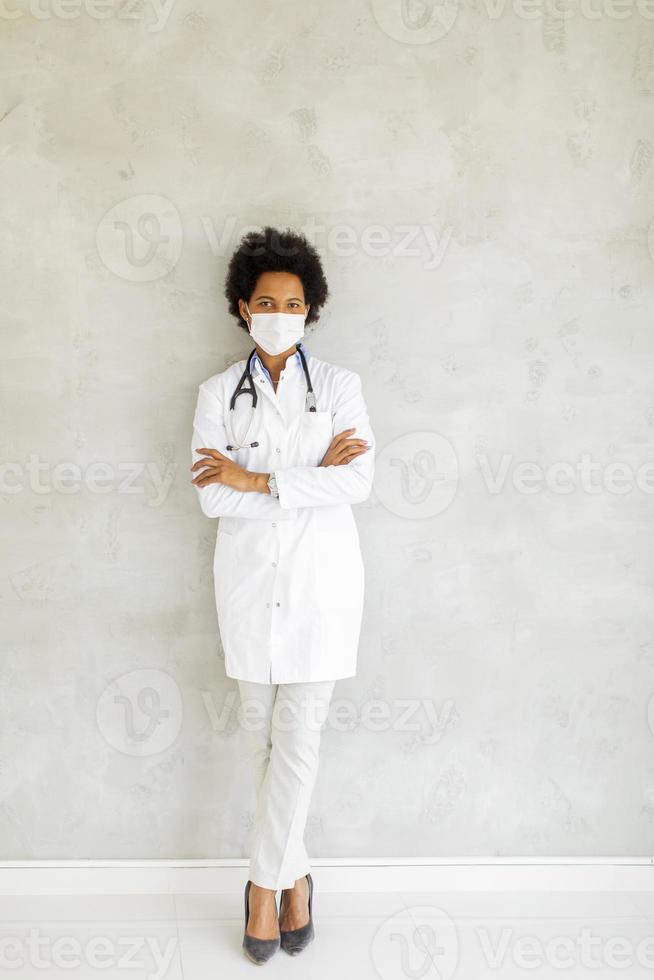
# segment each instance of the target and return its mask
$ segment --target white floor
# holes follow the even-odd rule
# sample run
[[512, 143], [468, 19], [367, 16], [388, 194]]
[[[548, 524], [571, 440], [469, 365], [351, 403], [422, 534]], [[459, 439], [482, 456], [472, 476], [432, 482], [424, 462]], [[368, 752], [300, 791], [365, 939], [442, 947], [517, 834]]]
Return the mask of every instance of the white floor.
[[315, 942], [294, 959], [280, 950], [262, 967], [248, 962], [241, 949], [243, 929], [243, 900], [242, 895], [0, 896], [0, 975], [16, 978], [46, 978], [179, 980], [235, 980], [265, 969], [267, 976], [323, 980], [431, 978], [435, 980], [546, 977], [601, 979], [654, 977], [654, 894], [636, 891], [584, 893], [484, 892], [349, 894], [321, 893], [319, 875], [314, 874], [314, 904]]

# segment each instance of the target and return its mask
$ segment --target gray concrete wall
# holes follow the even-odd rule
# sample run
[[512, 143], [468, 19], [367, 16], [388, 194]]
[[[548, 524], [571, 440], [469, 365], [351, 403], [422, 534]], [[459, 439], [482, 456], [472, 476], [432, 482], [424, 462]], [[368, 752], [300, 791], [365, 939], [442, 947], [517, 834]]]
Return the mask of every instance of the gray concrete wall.
[[16, 1], [2, 11], [3, 349], [1, 389], [3, 480], [0, 814], [2, 858], [238, 857], [245, 854], [254, 796], [239, 761], [234, 682], [224, 678], [210, 577], [215, 523], [202, 517], [189, 478], [189, 444], [197, 384], [247, 352], [247, 338], [227, 317], [221, 288], [230, 251], [250, 224], [292, 225], [313, 237], [324, 259], [333, 299], [305, 341], [314, 354], [360, 372], [379, 446], [375, 492], [356, 512], [369, 575], [358, 675], [336, 687], [352, 712], [350, 731], [328, 723], [306, 838], [310, 855], [625, 855], [651, 853], [654, 830], [654, 653], [652, 610], [653, 425], [652, 364], [654, 7], [650, 3], [507, 0], [402, 4], [393, 0], [107, 4]]

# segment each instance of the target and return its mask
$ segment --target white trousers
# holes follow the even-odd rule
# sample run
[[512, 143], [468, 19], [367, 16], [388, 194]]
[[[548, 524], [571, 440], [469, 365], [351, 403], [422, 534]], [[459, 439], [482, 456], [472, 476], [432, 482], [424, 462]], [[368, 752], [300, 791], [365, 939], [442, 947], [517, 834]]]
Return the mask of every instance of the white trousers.
[[254, 777], [257, 803], [251, 838], [249, 878], [256, 885], [273, 890], [293, 888], [296, 880], [312, 870], [303, 839], [309, 807], [318, 769], [321, 729], [327, 717], [335, 681], [277, 684], [267, 684], [238, 680], [240, 698], [239, 721], [242, 728], [242, 739]]

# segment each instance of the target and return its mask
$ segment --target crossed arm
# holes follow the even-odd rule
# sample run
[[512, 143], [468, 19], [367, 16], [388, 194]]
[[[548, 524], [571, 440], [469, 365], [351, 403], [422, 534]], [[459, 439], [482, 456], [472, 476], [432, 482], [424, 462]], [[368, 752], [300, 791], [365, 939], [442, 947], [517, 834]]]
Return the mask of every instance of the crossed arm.
[[352, 371], [346, 378], [334, 411], [334, 426], [338, 431], [319, 466], [294, 466], [275, 470], [279, 497], [271, 497], [267, 482], [270, 473], [250, 471], [214, 447], [227, 445], [228, 439], [223, 421], [223, 408], [220, 398], [201, 384], [195, 413], [192, 452], [194, 461], [191, 469], [196, 475], [191, 479], [197, 490], [202, 511], [208, 517], [231, 516], [248, 518], [291, 517], [290, 511], [301, 507], [360, 502], [369, 496], [373, 481], [375, 440], [370, 426], [359, 375]]

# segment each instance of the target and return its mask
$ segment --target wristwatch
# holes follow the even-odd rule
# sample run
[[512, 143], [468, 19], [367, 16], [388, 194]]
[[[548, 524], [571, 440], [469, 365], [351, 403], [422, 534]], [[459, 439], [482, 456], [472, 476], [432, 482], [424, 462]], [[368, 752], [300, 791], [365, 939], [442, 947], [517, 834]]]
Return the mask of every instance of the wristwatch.
[[275, 473], [273, 471], [268, 478], [267, 484], [270, 490], [271, 495], [275, 497], [279, 497]]

